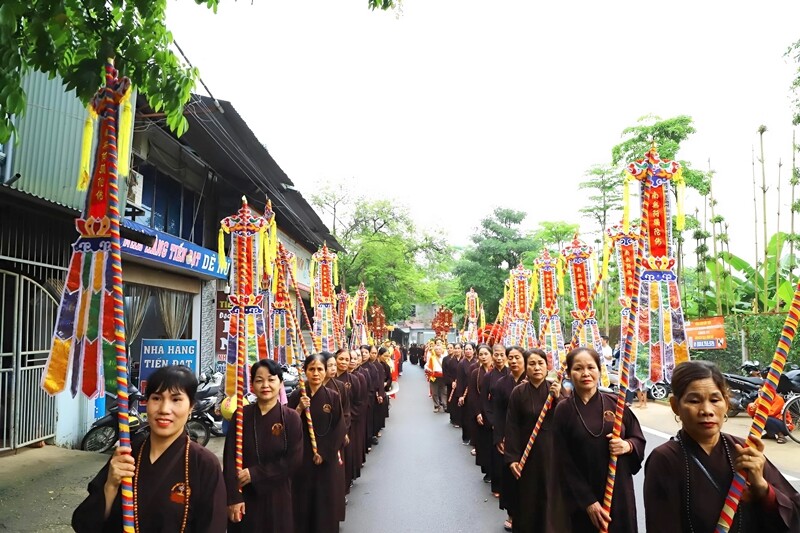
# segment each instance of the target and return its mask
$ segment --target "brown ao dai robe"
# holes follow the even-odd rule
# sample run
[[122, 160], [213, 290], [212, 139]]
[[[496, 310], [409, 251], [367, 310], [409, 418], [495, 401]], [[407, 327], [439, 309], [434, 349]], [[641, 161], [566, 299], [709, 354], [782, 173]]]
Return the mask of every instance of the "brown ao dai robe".
[[235, 426], [231, 426], [226, 436], [223, 460], [228, 505], [245, 502], [245, 513], [240, 523], [228, 522], [228, 532], [279, 533], [294, 530], [292, 491], [292, 477], [299, 468], [303, 457], [303, 434], [300, 416], [295, 410], [278, 403], [263, 415], [257, 404], [246, 405], [243, 409], [243, 468], [249, 469], [251, 481], [239, 491], [235, 461]]
[[[518, 493], [518, 502], [512, 502], [513, 510], [513, 531], [523, 533], [541, 532], [550, 533], [560, 533], [567, 530], [564, 525], [564, 504], [559, 484], [565, 482], [554, 474], [555, 464], [553, 445], [554, 437], [553, 422], [556, 405], [564, 398], [558, 397], [554, 401], [544, 420], [516, 486]], [[505, 459], [507, 464], [520, 461], [536, 422], [547, 399], [552, 382], [546, 380], [537, 387], [526, 380], [512, 390], [508, 402], [508, 409], [505, 427]]]
[[[149, 437], [133, 444], [132, 454], [135, 459], [143, 445], [142, 460], [138, 465], [137, 514], [140, 532], [153, 533], [176, 533], [180, 531], [184, 513], [182, 494], [175, 489], [181, 488], [185, 480], [185, 452], [188, 438], [181, 434], [152, 464], [149, 459], [150, 445]], [[186, 532], [222, 533], [226, 530], [227, 512], [224, 481], [218, 459], [213, 453], [195, 442], [189, 442], [189, 478], [190, 498]], [[108, 519], [104, 519], [105, 507], [104, 485], [107, 479], [110, 460], [88, 485], [89, 496], [75, 509], [72, 518], [72, 528], [79, 533], [118, 533], [122, 531], [121, 491], [116, 495]]]
[[[648, 533], [670, 533], [713, 532], [733, 478], [732, 468], [725, 445], [725, 439], [732, 461], [736, 456], [735, 443], [741, 445], [743, 440], [723, 433], [715, 448], [708, 454], [682, 430], [678, 435], [689, 455], [685, 455], [680, 441], [673, 439], [651, 451], [645, 466], [644, 501]], [[768, 459], [764, 468], [764, 476], [774, 492], [775, 500], [771, 508], [762, 501], [752, 502], [741, 500], [730, 533], [779, 533], [800, 531], [800, 495]], [[716, 483], [716, 488], [693, 460], [692, 453]]]
[[[596, 533], [585, 509], [594, 502], [602, 504], [608, 470], [609, 452], [607, 435], [613, 431], [613, 414], [616, 408], [616, 397], [597, 391], [585, 405], [573, 392], [571, 399], [559, 402], [554, 415], [556, 466], [561, 474], [560, 484], [567, 504], [567, 512], [570, 523], [569, 531], [576, 533]], [[624, 411], [621, 438], [631, 441], [633, 452], [618, 457], [615, 487], [612, 501], [609, 533], [630, 533], [638, 531], [634, 488], [632, 476], [640, 470], [644, 455], [646, 442], [637, 418], [626, 406]]]
[[[339, 453], [344, 443], [345, 427], [339, 397], [335, 391], [322, 385], [311, 398], [311, 412], [318, 450], [323, 459], [322, 465], [314, 465], [313, 460], [313, 452], [305, 412], [300, 414], [304, 438], [303, 459], [300, 468], [293, 479], [292, 486], [295, 527], [294, 533], [334, 533], [339, 531], [339, 522], [345, 520], [344, 490], [342, 476], [343, 465], [339, 463]], [[286, 404], [291, 408], [295, 408], [300, 404], [300, 389], [294, 389]]]

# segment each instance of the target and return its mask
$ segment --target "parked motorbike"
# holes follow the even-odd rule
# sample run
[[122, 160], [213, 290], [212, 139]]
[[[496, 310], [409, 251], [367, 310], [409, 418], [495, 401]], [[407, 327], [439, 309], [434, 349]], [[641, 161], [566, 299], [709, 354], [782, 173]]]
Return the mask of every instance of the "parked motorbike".
[[283, 383], [287, 397], [292, 393], [295, 388], [297, 388], [299, 381], [299, 373], [298, 369], [294, 366], [284, 364], [282, 365], [283, 373]]
[[[755, 400], [758, 396], [758, 392], [764, 382], [764, 378], [748, 375], [740, 375], [728, 373], [722, 373], [730, 391], [730, 408], [728, 412], [728, 417], [733, 417], [746, 410], [748, 404]], [[747, 361], [740, 368], [747, 374], [760, 372], [758, 361]]]
[[[187, 429], [193, 439], [205, 446], [211, 436], [222, 436], [221, 424], [222, 420], [219, 405], [224, 398], [224, 388], [223, 384], [224, 374], [210, 370], [200, 374], [199, 385], [195, 397], [195, 405], [190, 419], [187, 423]], [[202, 424], [205, 429], [201, 428], [196, 424]]]
[[[106, 415], [95, 421], [81, 441], [81, 449], [87, 451], [105, 452], [111, 449], [119, 439], [117, 396], [106, 394], [109, 407]], [[130, 437], [132, 438], [137, 434], [148, 429], [148, 424], [138, 411], [139, 401], [144, 398], [135, 386], [129, 385], [129, 415]]]

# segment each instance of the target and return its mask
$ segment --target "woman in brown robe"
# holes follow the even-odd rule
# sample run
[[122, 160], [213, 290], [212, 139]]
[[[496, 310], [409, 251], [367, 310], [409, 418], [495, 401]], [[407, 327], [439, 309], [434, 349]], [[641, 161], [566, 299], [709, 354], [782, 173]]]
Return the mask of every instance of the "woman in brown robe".
[[461, 414], [461, 409], [458, 405], [458, 397], [455, 391], [459, 364], [463, 354], [463, 349], [461, 343], [453, 343], [452, 348], [448, 348], [448, 355], [443, 359], [442, 363], [444, 378], [447, 385], [448, 400], [447, 409], [450, 419], [450, 424], [459, 429], [462, 425]]
[[491, 482], [490, 467], [491, 437], [491, 430], [488, 426], [488, 420], [484, 420], [484, 399], [488, 394], [486, 379], [492, 368], [492, 347], [482, 343], [478, 348], [478, 367], [472, 371], [467, 394], [467, 412], [475, 422], [472, 440], [475, 445], [476, 464], [484, 475], [483, 480], [486, 484]]
[[[377, 435], [380, 429], [380, 415], [379, 408], [383, 401], [380, 393], [382, 378], [379, 374], [377, 368], [372, 364], [371, 353], [374, 347], [365, 345], [361, 347], [362, 359], [362, 366], [365, 372], [369, 374], [368, 379], [369, 383], [370, 401], [371, 408], [370, 411], [371, 416], [367, 426], [367, 436], [368, 452], [371, 448], [371, 446], [379, 443]], [[375, 350], [375, 355], [377, 359], [377, 350]]]
[[[307, 357], [304, 363], [304, 371], [307, 377], [307, 395], [301, 395], [300, 388], [293, 390], [286, 405], [297, 410], [301, 418], [304, 437], [304, 451], [301, 466], [292, 481], [295, 533], [333, 533], [339, 531], [339, 522], [344, 520], [344, 494], [340, 471], [343, 467], [339, 461], [339, 452], [343, 446], [345, 431], [340, 403], [337, 392], [322, 385], [326, 372], [323, 355], [315, 354]], [[314, 454], [305, 410], [310, 410], [316, 441], [318, 456]]]
[[167, 366], [159, 369], [150, 376], [146, 390], [149, 435], [134, 443], [132, 448], [118, 447], [109, 461], [88, 485], [89, 496], [74, 510], [71, 527], [78, 533], [117, 533], [122, 531], [122, 510], [120, 488], [122, 477], [132, 477], [135, 525], [138, 532], [158, 533], [193, 532], [222, 533], [226, 528], [225, 487], [219, 462], [213, 453], [189, 439], [185, 426], [193, 407], [198, 382], [191, 370], [183, 366]]
[[[552, 427], [555, 407], [560, 399], [560, 383], [546, 380], [547, 370], [547, 357], [544, 351], [536, 348], [526, 352], [525, 369], [527, 380], [513, 389], [508, 400], [508, 410], [505, 428], [505, 459], [509, 466], [508, 470], [517, 492], [517, 500], [510, 502], [511, 508], [506, 507], [512, 517], [513, 531], [523, 533], [541, 532], [548, 533], [559, 533], [567, 530], [559, 526], [563, 521], [563, 504], [557, 477], [554, 471]], [[547, 398], [551, 393], [555, 396], [554, 403], [546, 415], [524, 467], [520, 470], [520, 461]], [[504, 477], [503, 494], [504, 499], [506, 488]], [[510, 363], [513, 356], [509, 355]]]
[[300, 417], [295, 410], [280, 404], [279, 394], [283, 377], [282, 369], [276, 361], [264, 359], [255, 363], [250, 370], [252, 392], [256, 395], [256, 403], [244, 406], [242, 413], [243, 446], [242, 453], [242, 470], [237, 472], [235, 454], [236, 432], [232, 429], [227, 432], [223, 456], [224, 474], [227, 490], [228, 514], [228, 532], [276, 533], [294, 530], [291, 478], [300, 466], [303, 455], [303, 435]]
[[493, 451], [500, 461], [500, 465], [497, 474], [500, 484], [499, 508], [507, 511], [508, 517], [504, 525], [504, 529], [511, 530], [512, 519], [518, 498], [517, 493], [517, 482], [505, 460], [505, 441], [507, 414], [510, 397], [514, 388], [525, 379], [525, 361], [522, 348], [518, 346], [511, 346], [506, 351], [506, 358], [508, 362], [508, 373], [498, 380], [490, 392], [491, 398], [491, 417], [493, 429]]
[[351, 398], [350, 389], [346, 388], [344, 383], [336, 379], [337, 369], [337, 361], [334, 355], [323, 351], [326, 367], [326, 376], [323, 385], [337, 392], [345, 428], [344, 440], [342, 448], [338, 451], [339, 461], [343, 467], [339, 471], [343, 490], [345, 495], [349, 493], [349, 481], [347, 471], [349, 464], [347, 457], [346, 458], [349, 439], [348, 435], [351, 422], [350, 406]]
[[360, 403], [358, 422], [353, 431], [353, 435], [356, 443], [354, 450], [357, 459], [355, 463], [356, 471], [356, 478], [360, 477], [360, 471], [366, 460], [367, 445], [366, 440], [366, 426], [369, 413], [368, 409], [369, 403], [369, 394], [367, 380], [361, 369], [361, 356], [359, 350], [351, 350], [349, 371], [351, 376], [355, 378], [358, 383]]
[[682, 428], [676, 437], [652, 451], [645, 466], [644, 501], [648, 533], [684, 533], [714, 531], [735, 471], [744, 471], [748, 483], [729, 531], [747, 533], [779, 533], [800, 531], [800, 495], [763, 454], [764, 446], [760, 439], [753, 439], [745, 449], [744, 440], [721, 432], [729, 405], [725, 380], [715, 364], [704, 361], [692, 361], [677, 365], [672, 376], [670, 404], [674, 413], [680, 418]]
[[467, 445], [472, 444], [471, 439], [476, 423], [468, 411], [466, 403], [470, 376], [477, 363], [475, 356], [476, 352], [476, 347], [472, 342], [466, 342], [463, 349], [464, 356], [458, 365], [456, 383], [456, 389], [454, 395], [457, 399], [457, 404], [461, 413], [462, 444]]
[[347, 391], [349, 399], [349, 408], [350, 418], [346, 438], [346, 443], [344, 451], [346, 492], [348, 494], [353, 481], [357, 476], [357, 466], [360, 466], [360, 453], [357, 447], [356, 433], [360, 422], [361, 397], [359, 380], [349, 372], [350, 362], [350, 353], [345, 347], [337, 351], [335, 355], [337, 367], [336, 379], [342, 384]]
[[[570, 399], [559, 403], [556, 408], [553, 422], [555, 433], [556, 467], [561, 474], [560, 484], [565, 498], [570, 526], [567, 530], [576, 533], [591, 533], [608, 528], [609, 533], [628, 533], [638, 531], [634, 488], [632, 476], [640, 470], [646, 443], [638, 421], [631, 411], [626, 407], [623, 414], [621, 438], [611, 438], [617, 401], [616, 396], [599, 392], [598, 387], [600, 376], [600, 357], [592, 348], [580, 347], [572, 350], [567, 356], [567, 368], [574, 390]], [[615, 486], [610, 515], [602, 507], [610, 454], [618, 456]]]
[[[495, 498], [500, 498], [502, 474], [505, 465], [502, 454], [498, 451], [494, 440], [495, 432], [494, 427], [497, 422], [493, 408], [492, 395], [498, 381], [508, 375], [506, 348], [500, 344], [494, 344], [492, 357], [493, 367], [484, 379], [485, 383], [485, 391], [482, 391], [482, 401], [484, 425], [484, 430], [488, 430], [487, 441], [487, 459], [491, 481], [491, 490]], [[501, 416], [505, 419], [504, 409]]]

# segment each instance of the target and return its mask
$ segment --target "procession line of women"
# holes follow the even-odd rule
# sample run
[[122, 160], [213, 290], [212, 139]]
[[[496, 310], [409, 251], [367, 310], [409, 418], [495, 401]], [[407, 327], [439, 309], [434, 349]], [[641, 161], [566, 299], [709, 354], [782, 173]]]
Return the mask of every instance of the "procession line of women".
[[[486, 483], [508, 516], [504, 529], [521, 532], [638, 532], [638, 520], [633, 478], [644, 462], [646, 441], [636, 416], [625, 407], [620, 438], [611, 438], [617, 396], [599, 390], [601, 358], [594, 350], [580, 346], [566, 356], [567, 375], [572, 391], [548, 379], [547, 357], [541, 349], [465, 344], [449, 344], [441, 366], [448, 389], [448, 408], [451, 424], [462, 431], [462, 443], [471, 446]], [[731, 532], [800, 532], [800, 495], [763, 455], [763, 443], [743, 448], [744, 441], [721, 432], [728, 404], [727, 390], [720, 370], [710, 362], [694, 361], [681, 364], [673, 372], [671, 407], [683, 427], [673, 439], [652, 451], [645, 466], [644, 510], [648, 532], [713, 532], [735, 470], [745, 470], [749, 483]], [[617, 456], [616, 482], [609, 514], [602, 505], [610, 456]], [[545, 417], [526, 462], [521, 459], [549, 393], [554, 395], [553, 405]]]
[[[359, 475], [388, 418], [392, 372], [388, 361], [396, 355], [387, 347], [362, 346], [360, 350], [310, 355], [304, 362], [307, 390], [295, 389], [284, 406], [279, 400], [283, 376], [281, 366], [273, 360], [260, 360], [250, 368], [251, 388], [257, 401], [242, 408], [242, 431], [239, 437], [232, 426], [226, 437], [222, 467], [213, 453], [189, 440], [185, 429], [197, 389], [197, 380], [190, 370], [181, 366], [162, 367], [150, 377], [146, 392], [149, 433], [130, 448], [118, 448], [110, 460], [89, 484], [89, 495], [73, 513], [72, 526], [78, 532], [119, 532], [123, 530], [120, 485], [123, 477], [133, 477], [135, 532], [261, 532], [336, 533], [345, 517], [346, 494]], [[237, 439], [241, 438], [242, 469], [236, 469]]]

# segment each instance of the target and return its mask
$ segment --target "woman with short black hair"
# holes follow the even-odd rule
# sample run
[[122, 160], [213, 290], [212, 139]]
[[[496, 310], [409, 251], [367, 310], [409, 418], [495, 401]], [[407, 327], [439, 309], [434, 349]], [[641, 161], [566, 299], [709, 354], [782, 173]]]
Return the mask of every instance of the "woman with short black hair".
[[242, 408], [242, 469], [237, 472], [235, 456], [235, 431], [228, 431], [223, 454], [224, 472], [228, 497], [228, 532], [246, 532], [263, 533], [293, 530], [291, 478], [299, 467], [303, 454], [303, 439], [300, 417], [296, 411], [280, 404], [279, 398], [283, 377], [282, 367], [276, 361], [264, 359], [253, 364], [250, 370], [251, 390], [258, 401]]
[[132, 444], [132, 448], [118, 447], [109, 461], [88, 486], [89, 495], [72, 514], [72, 527], [79, 533], [122, 532], [122, 511], [120, 487], [123, 476], [133, 478], [133, 499], [135, 526], [136, 532], [224, 532], [226, 527], [225, 487], [218, 459], [212, 452], [190, 440], [185, 427], [193, 407], [198, 384], [193, 372], [186, 367], [174, 365], [160, 368], [151, 375], [147, 383], [145, 394], [150, 431], [145, 437]]
[[[344, 444], [345, 428], [338, 392], [322, 385], [326, 375], [325, 356], [314, 354], [307, 357], [304, 363], [304, 372], [307, 378], [305, 395], [301, 394], [300, 386], [290, 394], [287, 405], [297, 410], [301, 418], [304, 437], [304, 450], [302, 464], [292, 482], [295, 529], [296, 533], [330, 533], [339, 531], [339, 522], [344, 520], [344, 486], [340, 476], [342, 467], [339, 454]], [[315, 435], [316, 455], [312, 443], [306, 411], [310, 412]]]
[[760, 439], [751, 440], [746, 448], [744, 440], [721, 432], [729, 405], [725, 379], [716, 365], [705, 361], [692, 361], [679, 364], [672, 374], [670, 405], [683, 426], [676, 437], [652, 451], [645, 466], [644, 500], [648, 533], [714, 531], [735, 471], [744, 471], [747, 483], [730, 531], [746, 533], [761, 532], [779, 533], [800, 531], [800, 495], [763, 454], [764, 446]]

